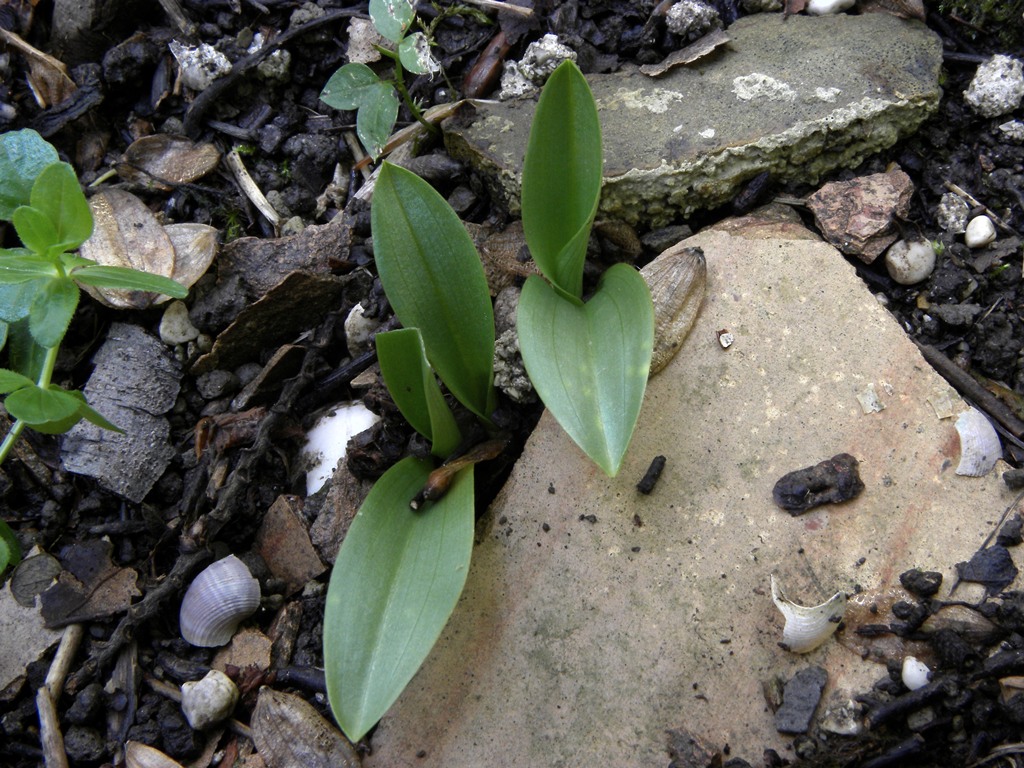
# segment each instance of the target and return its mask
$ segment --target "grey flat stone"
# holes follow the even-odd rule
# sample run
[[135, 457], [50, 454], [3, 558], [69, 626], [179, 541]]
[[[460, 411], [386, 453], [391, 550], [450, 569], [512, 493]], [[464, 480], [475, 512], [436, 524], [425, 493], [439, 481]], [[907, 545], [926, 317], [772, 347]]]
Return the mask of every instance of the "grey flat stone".
[[775, 714], [775, 725], [778, 732], [790, 734], [799, 734], [807, 732], [828, 678], [827, 672], [820, 667], [809, 667], [798, 671], [785, 685], [782, 704]]
[[[728, 29], [732, 41], [707, 59], [653, 79], [635, 69], [588, 77], [599, 108], [604, 136], [605, 180], [600, 214], [630, 222], [663, 225], [696, 209], [713, 207], [730, 199], [743, 182], [766, 170], [781, 180], [815, 183], [820, 175], [838, 167], [850, 167], [911, 133], [939, 103], [940, 40], [922, 24], [879, 13], [814, 17], [761, 14], [742, 18]], [[446, 141], [452, 154], [470, 160], [491, 180], [494, 193], [514, 211], [518, 210], [519, 178], [535, 101], [528, 99], [507, 102], [485, 102], [446, 123]]]
[[[951, 396], [955, 411], [966, 407], [927, 363], [838, 252], [799, 225], [748, 219], [699, 233], [687, 242], [702, 247], [708, 260], [708, 293], [701, 315], [676, 357], [650, 381], [638, 426], [618, 478], [604, 477], [545, 413], [501, 494], [482, 521], [465, 592], [439, 644], [377, 729], [365, 768], [509, 768], [553, 766], [655, 766], [668, 764], [667, 731], [685, 730], [705, 743], [757, 764], [768, 746], [792, 759], [791, 738], [778, 733], [762, 685], [811, 665], [827, 670], [826, 700], [849, 700], [887, 672], [845, 645], [856, 638], [844, 628], [812, 653], [800, 656], [781, 650], [782, 620], [771, 599], [768, 580], [774, 572], [795, 602], [813, 606], [858, 584], [869, 593], [899, 584], [899, 573], [914, 567], [943, 572], [942, 600], [955, 578], [953, 565], [969, 559], [1012, 498], [997, 474], [973, 479], [955, 475], [959, 450], [953, 418], [940, 419], [931, 405]], [[865, 491], [853, 500], [792, 517], [772, 503], [772, 488], [779, 476], [844, 451], [858, 458]], [[668, 464], [650, 496], [635, 489], [654, 455], [666, 455]], [[885, 409], [865, 415], [856, 396], [872, 384]], [[981, 585], [963, 584], [955, 596], [970, 601], [984, 593]], [[736, 336], [730, 349], [722, 349], [715, 332], [725, 328]]]

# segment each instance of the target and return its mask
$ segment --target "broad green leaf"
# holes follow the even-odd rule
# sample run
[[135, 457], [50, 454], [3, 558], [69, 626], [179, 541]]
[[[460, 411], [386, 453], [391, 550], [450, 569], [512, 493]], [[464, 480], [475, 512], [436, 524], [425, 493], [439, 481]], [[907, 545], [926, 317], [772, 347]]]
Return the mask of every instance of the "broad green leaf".
[[28, 315], [32, 304], [38, 294], [49, 283], [51, 278], [38, 278], [5, 285], [0, 279], [0, 320], [10, 323], [20, 320]]
[[188, 289], [170, 278], [128, 268], [96, 265], [89, 265], [74, 270], [70, 277], [77, 282], [95, 287], [144, 291], [164, 294], [179, 299], [187, 297]]
[[494, 345], [493, 311], [482, 264], [464, 225], [440, 195], [426, 182], [405, 169], [385, 163], [375, 186], [371, 218], [376, 266], [387, 296], [404, 327], [420, 329], [428, 359], [450, 391], [465, 406], [482, 418], [489, 418], [495, 397], [492, 385]]
[[18, 236], [24, 245], [33, 252], [43, 257], [49, 257], [54, 250], [59, 251], [59, 235], [56, 227], [47, 214], [40, 210], [26, 205], [15, 209], [13, 216], [13, 223]]
[[53, 146], [47, 142], [34, 130], [26, 129], [0, 134], [0, 220], [11, 221], [15, 208], [29, 203], [33, 184], [36, 178], [44, 168], [59, 161], [59, 157]]
[[23, 421], [38, 431], [43, 431], [40, 427], [52, 423], [61, 423], [70, 418], [78, 415], [81, 401], [73, 395], [55, 386], [44, 388], [34, 385], [20, 388], [8, 395], [5, 401], [5, 407], [12, 416]]
[[21, 373], [34, 381], [38, 381], [47, 355], [47, 349], [38, 344], [32, 337], [29, 327], [29, 318], [25, 317], [20, 320], [9, 324], [8, 333], [8, 368]]
[[93, 219], [90, 207], [82, 191], [77, 177], [72, 167], [66, 163], [55, 163], [44, 168], [34, 182], [31, 194], [31, 207], [42, 212], [50, 219], [57, 233], [57, 239], [52, 248], [58, 252], [74, 250], [89, 238], [93, 230]]
[[398, 46], [399, 59], [405, 69], [415, 74], [432, 74], [441, 71], [441, 66], [431, 52], [427, 36], [420, 32], [416, 32], [402, 39]]
[[412, 3], [408, 0], [370, 0], [368, 11], [373, 25], [384, 38], [393, 42], [398, 43], [413, 20], [415, 13]]
[[602, 151], [600, 125], [594, 100], [585, 79], [573, 62], [565, 61], [557, 68], [544, 86], [533, 120], [522, 175], [522, 216], [525, 238], [537, 266], [553, 285], [568, 296], [577, 299], [581, 298], [583, 266], [591, 227], [598, 206], [602, 175]]
[[40, 255], [32, 253], [24, 249], [12, 249], [0, 253], [0, 284], [8, 285], [27, 282], [39, 278], [53, 278], [59, 276], [59, 271], [52, 261]]
[[376, 97], [376, 92], [375, 88], [381, 84], [381, 80], [367, 65], [360, 63], [350, 63], [344, 65], [333, 74], [321, 92], [320, 99], [333, 108], [340, 110], [354, 110]]
[[0, 394], [7, 394], [21, 388], [35, 386], [35, 382], [22, 374], [6, 369], [0, 369]]
[[124, 431], [108, 420], [87, 403], [83, 394], [77, 390], [70, 393], [81, 399], [81, 403], [78, 411], [78, 415], [95, 425], [108, 430], [124, 434]]
[[522, 358], [528, 373], [546, 407], [581, 449], [611, 477], [618, 472], [639, 414], [648, 376], [653, 344], [653, 307], [648, 287], [642, 276], [630, 266], [619, 263], [605, 272], [594, 295], [582, 307], [564, 298], [539, 276], [530, 276], [523, 289], [518, 310], [517, 324]]
[[438, 638], [458, 600], [468, 572], [472, 550], [474, 527], [474, 486], [471, 466], [458, 472], [447, 495], [415, 512], [408, 507], [411, 499], [421, 489], [434, 465], [429, 461], [407, 457], [386, 472], [373, 487], [353, 521], [338, 554], [330, 580], [324, 616], [324, 662], [329, 700], [337, 722], [352, 742], [360, 740], [395, 701], [416, 672]]
[[65, 334], [78, 304], [80, 292], [74, 281], [69, 278], [56, 278], [48, 281], [36, 295], [29, 310], [29, 328], [32, 336], [39, 345], [45, 348], [58, 346]]
[[5, 521], [0, 520], [0, 576], [8, 567], [17, 565], [21, 559], [21, 547], [15, 535], [12, 530]]
[[407, 421], [421, 434], [433, 443], [432, 451], [437, 457], [445, 458], [456, 449], [461, 439], [460, 432], [427, 360], [420, 331], [416, 328], [406, 328], [376, 335], [376, 347], [382, 375], [392, 397]]
[[393, 87], [386, 83], [381, 82], [372, 88], [372, 95], [359, 107], [356, 118], [356, 126], [357, 134], [367, 152], [375, 160], [381, 155], [397, 119], [399, 104], [397, 95]]

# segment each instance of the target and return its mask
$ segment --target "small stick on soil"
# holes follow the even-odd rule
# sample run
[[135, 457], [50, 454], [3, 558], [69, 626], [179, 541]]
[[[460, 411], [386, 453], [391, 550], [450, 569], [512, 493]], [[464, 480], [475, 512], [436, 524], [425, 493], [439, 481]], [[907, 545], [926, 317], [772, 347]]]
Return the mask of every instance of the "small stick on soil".
[[474, 5], [491, 10], [504, 11], [527, 18], [533, 15], [533, 11], [531, 8], [520, 6], [505, 2], [501, 2], [498, 0], [464, 0], [469, 4]]
[[160, 4], [168, 16], [178, 28], [180, 32], [190, 35], [194, 32], [194, 26], [185, 15], [179, 3], [175, 0], [159, 0]]
[[83, 624], [71, 624], [66, 627], [54, 658], [50, 666], [44, 683], [37, 691], [36, 701], [40, 726], [40, 737], [46, 768], [68, 768], [68, 761], [60, 728], [60, 721], [56, 709], [56, 702], [60, 697], [69, 668], [75, 656], [84, 633]]
[[941, 352], [933, 347], [914, 341], [927, 362], [933, 366], [950, 384], [966, 397], [971, 400], [998, 422], [1010, 433], [1018, 439], [1024, 436], [1024, 422], [1017, 418], [1005, 404], [982, 386]]

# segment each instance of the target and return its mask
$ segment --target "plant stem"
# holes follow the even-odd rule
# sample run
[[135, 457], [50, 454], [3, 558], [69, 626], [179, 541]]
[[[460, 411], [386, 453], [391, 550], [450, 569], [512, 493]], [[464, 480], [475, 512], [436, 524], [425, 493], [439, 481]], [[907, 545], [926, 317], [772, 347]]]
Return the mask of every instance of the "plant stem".
[[[46, 388], [50, 384], [58, 353], [59, 345], [47, 348], [37, 383], [37, 387]], [[20, 419], [16, 419], [0, 446], [0, 465], [2, 465], [14, 444], [27, 424]]]
[[415, 120], [425, 127], [432, 134], [437, 134], [439, 130], [436, 126], [425, 120], [422, 112], [416, 105], [409, 94], [404, 82], [404, 70], [397, 56], [394, 58], [395, 64], [394, 80], [393, 84], [396, 89]]

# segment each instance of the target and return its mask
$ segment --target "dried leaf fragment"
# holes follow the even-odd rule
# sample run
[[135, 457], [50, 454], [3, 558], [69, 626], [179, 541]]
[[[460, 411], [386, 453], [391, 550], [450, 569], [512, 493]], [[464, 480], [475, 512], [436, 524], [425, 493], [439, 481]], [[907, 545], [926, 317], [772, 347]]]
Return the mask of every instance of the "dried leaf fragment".
[[129, 146], [116, 165], [117, 172], [124, 180], [142, 185], [146, 188], [167, 191], [178, 185], [193, 181], [207, 174], [217, 166], [221, 156], [219, 150], [211, 143], [194, 144], [188, 137], [166, 134], [158, 134], [139, 138]]
[[77, 90], [77, 86], [67, 73], [67, 69], [63, 62], [38, 50], [13, 33], [0, 28], [0, 39], [9, 46], [14, 48], [24, 55], [29, 64], [28, 83], [39, 106], [44, 109], [62, 102], [69, 97]]
[[[173, 244], [163, 228], [149, 209], [139, 198], [123, 190], [109, 189], [98, 193], [89, 200], [95, 222], [93, 234], [80, 248], [81, 255], [102, 265], [131, 268], [166, 277], [173, 276], [175, 257]], [[157, 298], [153, 293], [112, 289], [102, 289], [84, 286], [86, 291], [100, 302], [116, 308], [144, 309], [152, 305]]]
[[47, 627], [54, 628], [75, 622], [107, 617], [125, 610], [129, 607], [133, 598], [141, 594], [137, 587], [137, 574], [133, 569], [117, 567], [110, 558], [112, 546], [109, 540], [100, 539], [74, 545], [62, 559], [64, 569], [57, 582], [41, 594], [41, 611]]
[[[204, 224], [187, 222], [164, 225], [163, 229], [171, 242], [174, 254], [174, 262], [171, 278], [186, 287], [190, 287], [207, 272], [215, 257], [218, 249], [218, 230], [214, 227]], [[160, 304], [170, 300], [169, 296], [160, 296], [155, 303]]]
[[862, 13], [873, 12], [888, 12], [900, 18], [915, 18], [926, 22], [926, 17], [923, 0], [860, 0], [858, 7]]
[[264, 687], [260, 691], [251, 722], [253, 740], [261, 756], [268, 766], [303, 766], [307, 768], [359, 768], [360, 762], [355, 750], [343, 735], [304, 700], [296, 696]]
[[705, 57], [730, 40], [729, 36], [721, 29], [714, 29], [684, 48], [672, 53], [658, 64], [644, 65], [640, 67], [641, 73], [653, 77], [661, 76], [677, 66], [690, 64]]

